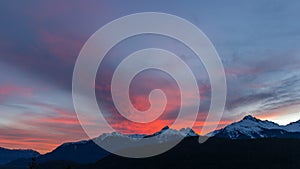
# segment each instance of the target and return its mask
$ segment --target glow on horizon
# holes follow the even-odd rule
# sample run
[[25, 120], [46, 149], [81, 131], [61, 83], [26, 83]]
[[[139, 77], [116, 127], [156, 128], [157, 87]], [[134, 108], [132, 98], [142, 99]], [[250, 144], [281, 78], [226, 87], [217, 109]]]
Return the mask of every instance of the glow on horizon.
[[286, 125], [293, 122], [300, 120], [300, 112], [298, 112], [294, 113], [284, 114], [279, 116], [273, 117], [268, 118], [270, 119], [265, 119], [273, 122], [274, 122], [280, 125]]
[[291, 106], [285, 107], [276, 109], [267, 113], [267, 114], [260, 116], [258, 116], [258, 118], [261, 117], [262, 120], [268, 120], [276, 123], [280, 125], [286, 125], [293, 122], [300, 120], [300, 105], [293, 105]]
[[[300, 119], [300, 52], [299, 48], [300, 26], [298, 11], [300, 6], [300, 1], [274, 1], [271, 6], [262, 1], [230, 1], [215, 3], [211, 1], [177, 2], [169, 1], [124, 1], [62, 2], [58, 3], [54, 1], [40, 2], [30, 0], [25, 2], [18, 2], [18, 6], [10, 1], [3, 2], [0, 45], [0, 143], [0, 147], [34, 149], [42, 153], [50, 151], [65, 142], [88, 139], [77, 120], [73, 107], [71, 93], [72, 87], [71, 82], [74, 63], [80, 49], [89, 36], [106, 23], [122, 16], [137, 12], [150, 11], [169, 13], [185, 18], [203, 30], [215, 46], [224, 63], [228, 87], [226, 109], [222, 120], [219, 124], [219, 129], [240, 119], [254, 111], [253, 116], [263, 120], [269, 120], [284, 125]], [[166, 38], [147, 35], [147, 37], [139, 36], [124, 41], [110, 51], [102, 68], [103, 78], [99, 75], [96, 91], [97, 96], [106, 102], [102, 105], [108, 110], [107, 117], [111, 123], [119, 132], [130, 133], [144, 133], [149, 134], [157, 131], [166, 125], [171, 125], [178, 109], [179, 94], [172, 89], [178, 88], [174, 82], [165, 75], [153, 72], [147, 73], [137, 77], [130, 97], [135, 106], [140, 109], [147, 109], [149, 105], [147, 91], [158, 86], [163, 89], [170, 97], [164, 118], [146, 126], [130, 123], [117, 116], [110, 116], [114, 111], [109, 92], [110, 88], [109, 81], [112, 71], [125, 55], [147, 47], [157, 47], [169, 50], [183, 58], [199, 78], [201, 101], [199, 117], [193, 129], [200, 134], [207, 134], [200, 133], [207, 110], [210, 104], [210, 85], [204, 68], [200, 69], [201, 62], [193, 57], [193, 52], [189, 50], [180, 43]], [[175, 126], [177, 130], [185, 126]]]

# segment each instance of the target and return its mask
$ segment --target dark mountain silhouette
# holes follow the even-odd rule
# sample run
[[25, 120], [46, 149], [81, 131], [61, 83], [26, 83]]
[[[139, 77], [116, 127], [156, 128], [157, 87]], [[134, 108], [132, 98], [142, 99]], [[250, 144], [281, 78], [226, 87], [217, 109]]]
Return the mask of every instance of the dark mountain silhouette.
[[[89, 141], [84, 141], [69, 143], [65, 143], [58, 147], [56, 149], [49, 153], [40, 156], [36, 158], [36, 163], [40, 164], [55, 161], [67, 161], [79, 163], [92, 163], [108, 155], [109, 153], [97, 145], [91, 140], [87, 140]], [[7, 167], [18, 168], [26, 168], [31, 161], [30, 157], [26, 159], [22, 158], [10, 162], [6, 164]]]
[[39, 153], [33, 150], [14, 150], [2, 148], [0, 146], [0, 164], [4, 164], [17, 159], [22, 158], [29, 158], [36, 157], [40, 155]]
[[109, 153], [97, 145], [91, 140], [87, 141], [85, 141], [70, 143], [66, 143], [60, 146], [53, 151], [37, 158], [37, 163], [41, 163], [49, 161], [59, 160], [72, 161], [79, 163], [89, 163], [94, 162], [100, 159], [109, 154]]
[[[198, 136], [193, 130], [189, 129], [182, 129], [178, 131], [171, 129], [167, 126], [161, 130], [157, 132], [150, 135], [138, 134], [125, 135], [117, 132], [103, 134], [100, 136], [91, 140], [75, 142], [65, 143], [55, 149], [51, 152], [44, 155], [39, 156], [36, 160], [38, 164], [51, 162], [52, 161], [60, 161], [59, 164], [63, 164], [71, 162], [75, 162], [81, 164], [93, 163], [109, 154], [108, 152], [97, 145], [94, 141], [98, 141], [109, 144], [112, 143], [118, 143], [122, 142], [119, 148], [116, 144], [116, 150], [124, 148], [123, 143], [130, 148], [130, 145], [135, 146], [138, 144], [139, 146], [143, 146], [148, 144], [152, 144], [152, 142], [167, 142], [173, 139], [178, 139], [178, 137], [182, 137]], [[31, 159], [17, 159], [7, 164], [7, 166], [14, 167], [25, 167], [29, 164]], [[150, 138], [154, 136], [158, 136], [156, 139], [149, 142], [142, 143], [137, 141], [141, 138]], [[166, 135], [159, 135], [163, 133]]]
[[[295, 160], [298, 154], [298, 148], [292, 149], [300, 144], [300, 122], [298, 121], [285, 126], [281, 126], [273, 122], [265, 120], [264, 121], [251, 116], [246, 116], [241, 120], [208, 134], [211, 138], [206, 142], [202, 144], [198, 144], [198, 136], [193, 130], [189, 129], [174, 130], [166, 126], [161, 130], [150, 135], [139, 134], [125, 135], [117, 132], [111, 133], [106, 133], [92, 140], [69, 143], [66, 143], [60, 146], [53, 151], [37, 158], [38, 166], [43, 169], [61, 167], [84, 168], [133, 168], [135, 164], [141, 168], [148, 168], [141, 165], [144, 164], [150, 167], [155, 167], [155, 160], [161, 168], [188, 168], [197, 167], [201, 160], [201, 167], [221, 168], [235, 168], [234, 166], [241, 167], [243, 163], [249, 162], [253, 168], [260, 168], [251, 163], [261, 163], [266, 169], [267, 164], [275, 168], [277, 167], [270, 162], [280, 158], [279, 165], [292, 165], [299, 166]], [[131, 159], [119, 157], [109, 153], [94, 143], [94, 141], [99, 141], [108, 145], [122, 142], [122, 144], [116, 146], [116, 151], [122, 151], [125, 144], [129, 147], [137, 149], [141, 146], [150, 148], [156, 144], [166, 143], [181, 137], [185, 137], [183, 141], [173, 149], [159, 156], [145, 159]], [[19, 159], [8, 164], [4, 167], [25, 167], [30, 161], [30, 159]], [[142, 138], [153, 138], [155, 136], [156, 142], [138, 142]], [[214, 164], [210, 158], [215, 158], [222, 162]], [[229, 163], [234, 161], [236, 164], [230, 167]], [[292, 163], [288, 164], [288, 157]], [[256, 152], [259, 156], [254, 156]], [[261, 162], [264, 158], [266, 162]], [[203, 153], [208, 155], [207, 158]]]
[[100, 169], [129, 168], [133, 169], [144, 168], [173, 168], [171, 169], [197, 168], [236, 169], [248, 169], [259, 168], [263, 169], [270, 168], [274, 169], [279, 168], [300, 168], [300, 163], [299, 159], [300, 151], [299, 153], [300, 147], [299, 146], [300, 140], [284, 139], [265, 139], [243, 140], [231, 140], [227, 139], [213, 138], [202, 144], [199, 144], [197, 138], [187, 138], [177, 146], [169, 151], [161, 155], [145, 159], [133, 159], [123, 158], [115, 155], [111, 155], [97, 162], [96, 164], [84, 167], [91, 169]]
[[206, 142], [199, 145], [197, 137], [189, 137], [186, 138], [174, 148], [160, 155], [148, 158], [137, 159], [133, 158], [125, 158], [112, 154], [92, 164], [79, 164], [66, 161], [54, 161], [42, 164], [40, 164], [36, 169], [65, 169], [69, 167], [73, 169], [154, 169], [165, 169], [169, 168], [174, 169], [192, 169], [196, 168], [207, 169], [274, 169], [299, 169], [300, 165], [299, 156], [300, 158], [300, 139], [281, 139], [275, 138], [253, 139], [247, 139], [235, 140], [223, 138], [211, 138]]

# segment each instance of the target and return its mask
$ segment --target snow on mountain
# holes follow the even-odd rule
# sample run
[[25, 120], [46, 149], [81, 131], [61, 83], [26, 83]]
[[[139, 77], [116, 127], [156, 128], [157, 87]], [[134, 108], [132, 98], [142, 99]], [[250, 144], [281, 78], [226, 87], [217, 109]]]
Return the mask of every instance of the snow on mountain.
[[206, 135], [210, 137], [216, 136], [214, 137], [224, 137], [233, 139], [250, 138], [252, 139], [257, 138], [267, 138], [271, 137], [284, 138], [290, 137], [294, 138], [298, 138], [300, 135], [300, 122], [295, 122], [285, 126], [281, 126], [273, 122], [266, 120], [261, 120], [249, 115], [245, 116], [242, 120], [231, 124], [219, 130], [217, 130]]
[[145, 134], [130, 134], [126, 135], [127, 137], [134, 138], [138, 139], [143, 138], [147, 135]]
[[186, 137], [193, 137], [200, 136], [196, 133], [195, 132], [195, 131], [190, 128], [183, 128], [179, 131], [182, 133], [186, 134], [185, 138]]
[[[161, 143], [171, 141], [174, 139], [178, 139], [186, 137], [194, 137], [198, 136], [192, 129], [188, 128], [183, 128], [179, 130], [172, 129], [167, 126], [164, 127], [164, 128], [157, 132], [153, 134], [145, 136], [144, 138], [154, 138], [151, 140], [154, 141], [158, 141], [156, 142]], [[152, 140], [154, 139], [155, 137], [155, 140]]]
[[299, 120], [295, 122], [293, 122], [285, 126], [284, 127], [285, 130], [291, 132], [300, 132], [300, 120]]
[[[108, 155], [110, 153], [98, 146], [95, 142], [100, 142], [107, 146], [113, 145], [116, 150], [119, 150], [133, 146], [141, 146], [149, 144], [158, 144], [183, 138], [184, 137], [195, 137], [199, 136], [191, 128], [185, 128], [178, 130], [171, 129], [167, 126], [159, 131], [149, 135], [143, 134], [124, 134], [117, 132], [109, 133], [105, 133], [96, 138], [89, 140], [62, 144], [53, 151], [44, 155], [42, 155], [37, 158], [37, 162], [39, 163], [56, 160], [61, 160], [74, 161], [78, 163], [92, 163]], [[266, 120], [263, 121], [251, 116], [246, 116], [241, 120], [231, 124], [221, 129], [208, 134], [209, 137], [220, 137], [234, 139], [244, 139], [267, 138], [300, 138], [300, 120], [289, 124], [285, 126], [281, 126], [273, 122]], [[24, 161], [24, 166], [28, 165], [28, 161]], [[0, 163], [1, 161], [1, 148], [0, 150]]]
[[[41, 156], [37, 158], [37, 162], [40, 163], [53, 160], [63, 160], [74, 161], [80, 163], [91, 163], [96, 161], [100, 159], [109, 154], [109, 153], [100, 147], [96, 144], [97, 142], [106, 145], [113, 145], [116, 150], [119, 150], [123, 148], [127, 148], [131, 146], [141, 145], [145, 144], [160, 143], [170, 141], [175, 138], [184, 137], [198, 136], [193, 130], [189, 129], [181, 129], [180, 131], [171, 129], [167, 126], [161, 130], [155, 133], [150, 135], [140, 134], [124, 134], [117, 132], [105, 133], [96, 138], [90, 140], [86, 140], [77, 142], [73, 142], [65, 143], [58, 147], [53, 151]], [[140, 142], [141, 138], [154, 138], [151, 136], [158, 136], [153, 139], [149, 139], [151, 142], [144, 141], [146, 142]]]
[[[195, 133], [192, 129], [188, 128], [183, 128], [178, 131], [179, 130], [172, 129], [167, 126], [166, 125], [163, 129], [158, 132], [155, 133], [150, 135], [145, 136], [146, 138], [149, 137], [157, 136], [158, 139], [165, 139], [167, 142], [168, 138], [168, 137], [172, 136], [189, 137], [197, 136], [199, 135]], [[164, 135], [161, 134], [164, 133]]]
[[[126, 138], [132, 140], [139, 140], [142, 138], [147, 138], [157, 136], [156, 138], [159, 139], [166, 141], [168, 141], [169, 137], [172, 136], [189, 137], [198, 136], [192, 129], [188, 128], [183, 128], [179, 130], [171, 129], [167, 126], [166, 126], [159, 131], [149, 135], [143, 134], [123, 134], [118, 132], [106, 133], [105, 133], [101, 135], [97, 138], [94, 138], [103, 141], [108, 138], [114, 137], [115, 138], [119, 137], [120, 138]], [[161, 134], [164, 133], [164, 135]]]

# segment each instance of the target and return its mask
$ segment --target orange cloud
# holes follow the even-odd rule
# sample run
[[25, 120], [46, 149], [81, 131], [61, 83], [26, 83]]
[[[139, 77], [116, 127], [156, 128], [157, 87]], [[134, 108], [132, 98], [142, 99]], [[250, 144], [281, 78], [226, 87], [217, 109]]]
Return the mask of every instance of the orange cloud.
[[[0, 127], [0, 146], [10, 148], [28, 148], [37, 150], [42, 153], [45, 153], [52, 150], [61, 144], [65, 142], [84, 139], [88, 139], [88, 138], [81, 127], [78, 121], [75, 113], [61, 109], [56, 108], [52, 108], [46, 115], [38, 115], [30, 113], [24, 114], [20, 119], [16, 119], [16, 124], [12, 127], [4, 126]], [[51, 108], [51, 106], [48, 107]]]

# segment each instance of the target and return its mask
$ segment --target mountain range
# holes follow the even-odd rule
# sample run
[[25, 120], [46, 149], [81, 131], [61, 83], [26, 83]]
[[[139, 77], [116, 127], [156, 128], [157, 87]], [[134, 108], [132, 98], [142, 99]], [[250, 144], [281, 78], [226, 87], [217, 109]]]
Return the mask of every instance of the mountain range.
[[289, 124], [284, 126], [276, 124], [276, 123], [266, 120], [261, 120], [249, 115], [247, 116], [246, 116], [241, 120], [237, 122], [233, 123], [229, 125], [224, 128], [220, 129], [208, 134], [207, 136], [212, 137], [220, 137], [234, 139], [248, 139], [269, 138], [300, 138], [300, 120]]
[[[189, 128], [178, 130], [171, 129], [167, 126], [159, 131], [150, 135], [142, 134], [131, 134], [127, 135], [117, 132], [109, 133], [105, 133], [96, 138], [89, 140], [85, 140], [77, 142], [73, 142], [65, 143], [59, 146], [54, 150], [48, 153], [36, 157], [36, 163], [45, 163], [51, 161], [55, 161], [59, 160], [77, 162], [75, 163], [83, 164], [92, 163], [110, 154], [110, 153], [98, 146], [95, 142], [98, 141], [105, 143], [110, 143], [116, 140], [123, 143], [128, 146], [131, 145], [135, 146], [136, 144], [144, 146], [147, 144], [152, 144], [153, 142], [161, 143], [170, 141], [179, 137], [189, 137], [198, 136], [193, 130]], [[26, 159], [26, 157], [21, 157], [16, 156], [16, 157], [6, 164], [11, 168], [21, 168], [27, 166], [31, 161], [31, 156]], [[148, 143], [143, 142], [139, 142], [140, 138], [152, 138], [157, 135], [156, 140], [152, 140], [153, 141]], [[124, 146], [120, 146], [119, 150], [120, 149]], [[163, 136], [162, 133], [166, 133]]]
[[[127, 135], [116, 132], [110, 133], [106, 133], [94, 139], [76, 142], [65, 143], [58, 147], [53, 151], [43, 155], [41, 155], [34, 153], [30, 156], [14, 156], [14, 158], [6, 158], [2, 163], [7, 163], [7, 166], [12, 168], [16, 167], [20, 168], [28, 166], [32, 157], [36, 157], [36, 162], [40, 164], [52, 161], [69, 161], [81, 164], [95, 163], [97, 161], [111, 154], [98, 146], [94, 141], [100, 141], [108, 144], [117, 140], [122, 140], [122, 143], [128, 145], [132, 144], [133, 145], [139, 143], [140, 138], [151, 138], [155, 137], [157, 143], [161, 143], [171, 141], [175, 138], [181, 137], [190, 138], [195, 138], [199, 136], [190, 128], [178, 130], [171, 129], [167, 126], [155, 133], [149, 135], [141, 134], [135, 134]], [[258, 139], [266, 138], [264, 139], [276, 138], [280, 139], [284, 138], [295, 139], [300, 139], [300, 121], [294, 122], [284, 126], [275, 123], [267, 120], [261, 120], [251, 116], [245, 116], [242, 120], [233, 123], [223, 128], [207, 134], [208, 137], [233, 140]], [[122, 148], [120, 147], [116, 147], [116, 151]], [[143, 145], [147, 145], [149, 143], [143, 143]]]

